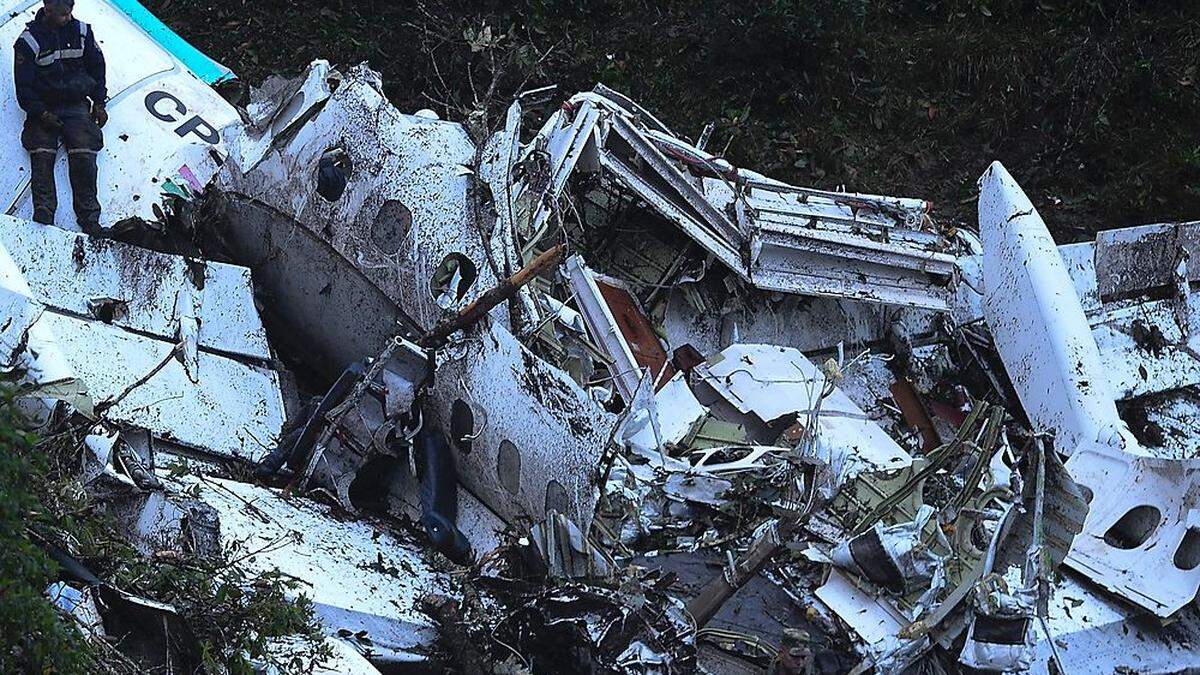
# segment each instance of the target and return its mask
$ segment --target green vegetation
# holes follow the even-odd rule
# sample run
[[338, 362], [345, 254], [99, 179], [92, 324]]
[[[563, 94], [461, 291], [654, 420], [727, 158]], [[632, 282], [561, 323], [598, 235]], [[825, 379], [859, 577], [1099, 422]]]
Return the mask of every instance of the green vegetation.
[[[245, 555], [233, 549], [209, 557], [175, 553], [148, 558], [140, 555], [107, 515], [102, 500], [91, 495], [78, 480], [82, 446], [78, 429], [63, 429], [40, 440], [28, 432], [7, 388], [0, 387], [0, 672], [113, 673], [147, 672], [108, 643], [87, 637], [49, 603], [43, 591], [61, 572], [37, 541], [52, 542], [71, 553], [105, 581], [129, 593], [173, 605], [196, 640], [199, 661], [205, 672], [251, 673], [250, 660], [275, 662], [287, 673], [305, 672], [328, 655], [307, 598], [292, 600], [298, 583], [277, 573], [253, 574], [240, 564]], [[286, 649], [268, 650], [272, 637], [295, 636]]]
[[57, 566], [44, 551], [30, 540], [27, 528], [45, 523], [46, 516], [33, 489], [33, 482], [45, 476], [46, 460], [35, 448], [35, 439], [21, 428], [8, 392], [0, 388], [0, 672], [10, 673], [31, 672], [85, 673], [90, 669], [90, 652], [82, 648], [82, 636], [69, 624], [62, 621], [42, 593], [57, 576]]
[[[150, 0], [147, 5], [189, 40], [255, 84], [271, 73], [295, 73], [316, 57], [344, 65], [366, 60], [383, 73], [389, 96], [404, 111], [430, 107], [459, 120], [478, 98], [495, 107], [520, 88], [558, 83], [560, 98], [600, 81], [631, 95], [680, 133], [695, 139], [707, 122], [716, 124], [710, 147], [733, 161], [803, 185], [929, 198], [943, 223], [973, 223], [975, 180], [993, 158], [1002, 160], [1022, 183], [1062, 241], [1106, 228], [1199, 216], [1200, 204], [1200, 4], [1192, 1], [1076, 0], [832, 0], [731, 3], [708, 0], [657, 3], [632, 0], [526, 0], [519, 2], [362, 3], [351, 0], [203, 0]], [[501, 74], [488, 97], [494, 70]]]

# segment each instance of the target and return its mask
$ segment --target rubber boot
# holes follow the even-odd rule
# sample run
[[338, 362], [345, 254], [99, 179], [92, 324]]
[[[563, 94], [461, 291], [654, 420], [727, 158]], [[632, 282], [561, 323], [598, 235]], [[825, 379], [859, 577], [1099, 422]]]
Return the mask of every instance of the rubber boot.
[[57, 191], [55, 181], [54, 168], [56, 156], [56, 151], [49, 151], [37, 150], [30, 153], [31, 175], [31, 189], [34, 207], [33, 220], [39, 223], [48, 224], [54, 223], [57, 206]]
[[77, 221], [81, 229], [89, 235], [98, 235], [102, 234], [99, 222], [101, 210], [97, 194], [97, 156], [94, 151], [78, 150], [70, 150], [68, 156], [69, 174], [73, 195], [73, 205]]

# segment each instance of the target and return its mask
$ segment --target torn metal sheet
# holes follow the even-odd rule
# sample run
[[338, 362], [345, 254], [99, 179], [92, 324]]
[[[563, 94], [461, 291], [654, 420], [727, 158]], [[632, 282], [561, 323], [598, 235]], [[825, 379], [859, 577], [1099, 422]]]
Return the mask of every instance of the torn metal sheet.
[[198, 347], [208, 352], [243, 358], [264, 364], [273, 358], [255, 306], [249, 269], [231, 265], [169, 255], [106, 239], [94, 238], [57, 228], [0, 215], [0, 240], [23, 274], [35, 298], [59, 313], [92, 318], [130, 331], [150, 335], [161, 340], [174, 341], [187, 329], [180, 324], [195, 320]]
[[1066, 564], [1112, 592], [1163, 618], [1172, 615], [1195, 600], [1200, 584], [1200, 460], [1176, 460], [1130, 455], [1102, 445], [1079, 450], [1066, 464], [1072, 476], [1092, 494], [1087, 521], [1066, 559]]
[[[827, 558], [816, 546], [805, 552], [810, 559], [831, 562], [854, 574], [843, 574], [844, 579], [897, 616], [904, 616], [900, 629], [876, 642], [870, 633], [857, 634], [863, 652], [876, 667], [887, 672], [902, 669], [937, 644], [947, 645], [964, 627], [959, 608], [971, 595], [984, 571], [988, 546], [975, 543], [978, 536], [991, 538], [998, 529], [997, 516], [1010, 506], [1007, 491], [997, 488], [987, 475], [991, 457], [1004, 449], [999, 439], [1003, 410], [981, 403], [974, 407], [953, 440], [899, 472], [860, 474], [829, 503], [828, 515], [837, 520], [833, 541], [841, 541]], [[854, 610], [843, 602], [847, 594], [834, 595], [831, 601], [843, 600], [842, 605], [829, 605], [844, 621], [854, 622], [844, 614]], [[945, 482], [945, 470], [953, 462], [958, 462], [963, 481]], [[939, 492], [937, 510], [925, 501]]]
[[[694, 241], [746, 281], [764, 290], [848, 298], [947, 311], [958, 272], [952, 245], [927, 226], [928, 203], [918, 200], [797, 188], [733, 166], [660, 129], [648, 126], [624, 104], [599, 93], [577, 94], [545, 122], [529, 152], [537, 153], [542, 146], [571, 149], [549, 154], [547, 163], [553, 180], [537, 184], [546, 204], [538, 214], [539, 223], [563, 189], [561, 175], [574, 169], [594, 173], [594, 168], [577, 169], [574, 164], [585, 151], [595, 156], [600, 170], [688, 234]], [[532, 240], [541, 237], [539, 227]]]
[[[8, 298], [26, 306], [12, 316], [36, 319], [14, 335], [18, 349], [29, 349], [39, 367], [28, 375], [32, 384], [78, 382], [80, 392], [70, 396], [60, 390], [52, 397], [70, 400], [77, 410], [91, 417], [99, 412], [113, 421], [150, 430], [155, 435], [181, 445], [229, 457], [256, 460], [278, 434], [285, 417], [278, 372], [203, 349], [194, 353], [194, 368], [188, 370], [178, 343], [180, 328], [170, 326], [176, 306], [175, 293], [157, 291], [167, 281], [126, 268], [113, 270], [118, 278], [99, 281], [100, 291], [147, 293], [124, 304], [137, 310], [112, 323], [73, 311], [90, 299], [83, 283], [61, 284], [43, 275], [47, 269], [30, 261], [36, 255], [52, 261], [79, 251], [105, 251], [132, 261], [157, 262], [151, 269], [175, 269], [180, 290], [186, 294], [192, 289], [183, 259], [110, 243], [91, 245], [86, 236], [8, 219], [2, 223], [0, 243], [12, 238], [21, 256], [10, 255], [4, 242], [0, 266]], [[234, 346], [263, 335], [252, 305], [237, 307], [239, 296], [248, 303], [251, 295], [246, 288], [237, 289], [229, 280], [248, 282], [246, 271], [227, 266], [216, 272], [232, 273], [214, 286], [227, 289], [230, 296], [216, 300], [213, 307], [235, 307], [230, 324], [248, 328], [245, 335], [231, 335]], [[34, 248], [25, 237], [34, 235], [42, 227], [47, 248]], [[24, 260], [39, 284], [29, 285], [16, 259]], [[120, 284], [121, 274], [133, 274], [129, 284]], [[136, 330], [134, 326], [159, 332], [161, 337]], [[215, 309], [214, 324], [222, 324]], [[224, 344], [215, 336], [213, 344]]]
[[[108, 61], [109, 121], [104, 129], [105, 145], [98, 159], [102, 226], [109, 227], [131, 218], [158, 222], [165, 217], [164, 194], [170, 193], [173, 185], [190, 193], [199, 193], [217, 172], [224, 149], [218, 131], [240, 121], [236, 109], [190, 71], [183, 61], [161, 45], [116, 4], [105, 0], [79, 0], [74, 9], [75, 16], [91, 24]], [[25, 116], [17, 104], [12, 77], [0, 78], [0, 138], [4, 138], [5, 156], [23, 159], [0, 165], [0, 212], [28, 219], [32, 213], [27, 160], [18, 140]], [[0, 42], [12, 45], [40, 5], [27, 2], [5, 2], [0, 13]], [[61, 153], [55, 172], [60, 203], [55, 224], [75, 230], [65, 151]], [[0, 50], [0, 70], [12, 73], [13, 50]]]
[[924, 651], [928, 644], [928, 637], [913, 641], [901, 641], [896, 637], [909, 622], [909, 618], [900, 613], [888, 600], [875, 597], [859, 588], [838, 570], [832, 569], [825, 583], [815, 590], [815, 596], [834, 614], [849, 627], [858, 638], [883, 660], [886, 654], [900, 650], [906, 647], [914, 652]]
[[285, 420], [278, 373], [201, 351], [198, 356], [200, 378], [194, 383], [182, 363], [173, 357], [174, 344], [149, 338], [99, 322], [45, 311], [38, 323], [46, 325], [74, 376], [85, 383], [95, 403], [113, 402], [104, 412], [110, 419], [142, 428], [182, 445], [224, 456], [254, 461], [263, 456]]
[[[376, 75], [361, 67], [350, 71], [322, 108], [251, 169], [231, 165], [220, 181], [236, 231], [231, 232], [248, 259], [261, 263], [265, 284], [279, 300], [273, 308], [301, 330], [311, 351], [343, 364], [377, 352], [396, 333], [433, 325], [447, 311], [461, 308], [498, 283], [496, 269], [507, 261], [494, 250], [505, 240], [475, 173], [477, 150], [462, 125], [398, 113], [384, 98]], [[504, 312], [496, 309], [489, 320], [446, 350], [429, 397], [426, 422], [446, 431], [457, 456], [461, 482], [478, 498], [509, 522], [538, 522], [550, 508], [565, 514], [586, 530], [597, 497], [598, 463], [614, 437], [617, 418], [603, 410], [564, 372], [542, 361], [508, 332]], [[320, 194], [316, 176], [323, 153], [335, 146], [349, 157], [345, 190], [332, 201]], [[449, 298], [449, 306], [439, 305], [437, 297]]]
[[[1059, 250], [1090, 324], [1107, 374], [1117, 397], [1127, 399], [1200, 384], [1200, 330], [1200, 308], [1192, 299], [1190, 270], [1199, 269], [1196, 264], [1184, 265], [1185, 283], [1176, 284], [1176, 276], [1164, 277], [1162, 271], [1149, 270], [1146, 275], [1134, 275], [1129, 269], [1133, 259], [1143, 260], [1152, 267], [1161, 259], [1190, 261], [1189, 248], [1198, 224], [1196, 223], [1142, 226], [1101, 232], [1095, 241], [1060, 246]], [[1160, 250], [1166, 241], [1172, 245]]]
[[1070, 672], [1088, 673], [1093, 672], [1179, 673], [1200, 669], [1200, 655], [1195, 648], [1195, 636], [1200, 633], [1200, 614], [1193, 605], [1182, 610], [1171, 624], [1165, 626], [1153, 617], [1131, 612], [1126, 604], [1068, 573], [1055, 581], [1051, 589], [1047, 622], [1048, 634], [1039, 627], [1037, 650], [1029, 672], [1038, 673], [1049, 672], [1055, 649]]
[[[1056, 431], [1056, 449], [1073, 455], [1066, 465], [1072, 476], [1093, 494], [1083, 533], [1077, 538], [1065, 562], [1102, 586], [1161, 617], [1168, 617], [1193, 601], [1200, 589], [1200, 571], [1187, 555], [1200, 541], [1200, 460], [1155, 458], [1135, 440], [1117, 413], [1114, 396], [1075, 288], [1042, 220], [1011, 176], [996, 162], [981, 179], [980, 220], [985, 250], [985, 308], [1000, 354], [1033, 425]], [[1036, 311], [1031, 317], [1027, 304], [1032, 301]]]
[[1012, 176], [996, 161], [980, 178], [979, 221], [984, 250], [984, 313], [1009, 376], [1034, 427], [1055, 432], [1057, 450], [1070, 455], [1080, 445], [1099, 443], [1120, 443], [1124, 431], [1096, 344], [1067, 270], [1042, 219]]
[[[33, 364], [25, 362], [37, 357], [31, 355], [26, 359], [26, 346], [31, 337], [30, 330], [35, 326], [43, 308], [31, 298], [32, 293], [20, 271], [9, 255], [6, 249], [0, 246], [0, 316], [5, 317], [0, 324], [0, 371], [7, 372], [18, 366], [29, 368]], [[48, 381], [70, 376], [66, 370], [58, 373], [49, 374], [44, 378]]]
[[1098, 232], [1095, 239], [1096, 291], [1102, 301], [1115, 300], [1129, 295], [1132, 290], [1159, 288], [1175, 290], [1181, 260], [1188, 262], [1183, 277], [1190, 282], [1200, 280], [1200, 269], [1190, 262], [1200, 259], [1200, 221], [1154, 224]]
[[[949, 308], [950, 287], [957, 272], [956, 260], [939, 234], [922, 230], [930, 204], [922, 201], [798, 189], [774, 181], [751, 179], [743, 200], [729, 194], [729, 204], [757, 226], [751, 246], [758, 250], [751, 278], [760, 288], [832, 296], [942, 310]], [[725, 184], [709, 179], [713, 192], [720, 192]]]
[[469, 340], [448, 349], [435, 377], [440, 385], [432, 391], [430, 422], [450, 432], [452, 446], [457, 451], [460, 479], [471, 492], [510, 523], [535, 523], [552, 510], [565, 514], [586, 532], [599, 494], [602, 458], [615, 439], [618, 417], [602, 409], [562, 371], [545, 364], [497, 324], [492, 324], [479, 340]]
[[559, 579], [604, 579], [611, 576], [614, 564], [601, 550], [590, 543], [579, 528], [571, 521], [562, 515], [553, 512], [547, 515], [547, 519], [530, 529], [530, 536], [550, 576]]
[[[432, 282], [447, 260], [474, 271], [456, 286], [454, 308], [461, 307], [498, 282], [486, 245], [475, 225], [475, 147], [461, 125], [399, 113], [384, 97], [376, 74], [362, 67], [350, 70], [336, 91], [302, 122], [273, 140], [264, 158], [247, 167], [231, 159], [218, 181], [228, 226], [225, 234], [239, 260], [258, 270], [259, 283], [273, 295], [272, 311], [284, 318], [305, 352], [320, 356], [331, 378], [355, 360], [377, 353], [397, 333], [419, 334], [421, 325], [431, 326], [442, 314]], [[333, 148], [345, 154], [344, 189], [333, 201], [320, 193], [319, 166], [324, 155]]]
[[941, 563], [939, 557], [921, 542], [922, 533], [935, 511], [931, 507], [923, 505], [917, 512], [915, 520], [885, 527], [882, 522], [876, 522], [872, 528], [835, 547], [829, 557], [841, 568], [853, 571], [883, 588], [898, 594], [903, 594], [932, 580]]
[[[582, 167], [594, 172], [597, 162], [595, 140], [600, 113], [594, 101], [584, 99], [574, 104], [570, 110], [554, 115], [546, 122], [534, 144], [525, 150], [523, 161], [527, 172], [534, 174], [515, 185], [512, 194], [513, 203], [518, 206], [521, 217], [513, 225], [521, 224], [521, 234], [526, 241], [537, 242], [546, 230], [549, 222], [559, 208], [559, 200], [569, 178], [579, 165], [586, 152], [588, 159], [583, 161]], [[529, 171], [534, 167], [538, 168], [537, 172]]]
[[1039, 624], [1043, 625], [1048, 612], [1051, 579], [1083, 525], [1088, 508], [1079, 490], [1044, 439], [1035, 439], [1027, 456], [1021, 500], [1009, 505], [993, 535], [984, 563], [983, 576], [976, 586], [972, 611], [959, 661], [969, 667], [1000, 672], [1026, 672], [1035, 654]]
[[262, 160], [273, 145], [281, 144], [323, 106], [342, 77], [326, 60], [316, 60], [310, 64], [299, 83], [278, 77], [270, 79], [257, 89], [252, 90], [253, 100], [245, 107], [249, 122], [239, 127], [230, 127], [224, 134], [231, 155], [238, 166], [249, 171]]
[[[506, 113], [503, 127], [489, 137], [481, 150], [478, 175], [492, 196], [495, 220], [492, 230], [492, 255], [503, 276], [511, 275], [521, 268], [529, 259], [518, 243], [517, 226], [525, 226], [530, 203], [526, 200], [518, 200], [517, 190], [526, 183], [518, 181], [516, 167], [520, 157], [521, 122], [524, 111], [523, 94], [510, 104]], [[520, 287], [509, 311], [513, 332], [523, 334], [536, 329], [543, 315], [530, 287]]]
[[565, 265], [576, 301], [590, 333], [601, 347], [609, 361], [607, 365], [617, 389], [625, 401], [632, 402], [643, 379], [643, 371], [601, 291], [592, 271], [585, 266], [580, 256], [576, 255], [568, 258]]
[[835, 351], [839, 345], [862, 346], [883, 342], [891, 331], [919, 338], [935, 335], [936, 313], [931, 311], [825, 297], [783, 296], [761, 293], [739, 293], [732, 296], [723, 288], [712, 288], [702, 284], [689, 284], [668, 290], [662, 322], [667, 341], [673, 345], [691, 344], [703, 354], [712, 354], [736, 343], [762, 343], [796, 348], [806, 353]]
[[218, 512], [222, 545], [233, 550], [251, 572], [278, 571], [301, 582], [299, 593], [310, 597], [327, 634], [360, 636], [360, 646], [377, 664], [427, 661], [436, 631], [428, 617], [419, 610], [418, 602], [423, 593], [449, 593], [448, 578], [429, 567], [418, 544], [389, 528], [379, 528], [366, 521], [335, 518], [330, 508], [303, 497], [285, 497], [278, 491], [228, 480], [185, 476], [172, 480], [175, 489], [188, 489]]
[[[460, 261], [470, 271], [454, 289], [454, 308], [461, 307], [498, 282], [488, 250], [489, 242], [478, 228], [487, 225], [473, 214], [479, 198], [475, 173], [476, 147], [460, 124], [401, 114], [383, 96], [377, 75], [360, 66], [348, 72], [337, 89], [310, 118], [275, 142], [262, 160], [248, 167], [231, 161], [217, 184], [225, 193], [265, 213], [255, 218], [247, 213], [235, 214], [236, 229], [230, 233], [235, 245], [262, 252], [253, 258], [265, 262], [278, 250], [291, 248], [299, 238], [317, 241], [321, 256], [337, 255], [345, 272], [320, 277], [320, 282], [329, 285], [352, 269], [354, 278], [341, 283], [369, 283], [422, 325], [432, 325], [442, 314], [432, 282], [447, 260]], [[346, 154], [345, 189], [333, 200], [319, 192], [318, 168], [324, 153], [335, 148]], [[311, 313], [327, 321], [340, 313]], [[333, 298], [340, 290], [332, 288], [320, 295]], [[377, 353], [383, 344], [375, 344], [368, 353]], [[285, 305], [280, 311], [297, 314]]]
[[621, 437], [629, 447], [645, 456], [656, 452], [659, 448], [670, 447], [683, 441], [690, 435], [708, 412], [707, 408], [699, 403], [683, 373], [676, 373], [659, 391], [650, 393], [649, 378], [644, 378], [623, 423]]
[[4, 247], [0, 244], [0, 308], [5, 318], [0, 324], [0, 373], [17, 373], [24, 381], [24, 397], [19, 403], [35, 402], [20, 406], [34, 426], [40, 426], [50, 419], [60, 400], [67, 403], [86, 417], [95, 417], [95, 401], [88, 391], [87, 385], [77, 377], [62, 353], [47, 323], [41, 320], [47, 308], [34, 300], [24, 277]]
[[[797, 415], [802, 419], [817, 405], [826, 377], [800, 351], [769, 345], [733, 345], [695, 369], [696, 377], [742, 414], [753, 414], [766, 423]], [[890, 437], [860, 408], [835, 387], [831, 394], [821, 401], [817, 423], [820, 429], [820, 444], [827, 448], [838, 448], [863, 467], [880, 470], [898, 469], [912, 464], [912, 457]]]

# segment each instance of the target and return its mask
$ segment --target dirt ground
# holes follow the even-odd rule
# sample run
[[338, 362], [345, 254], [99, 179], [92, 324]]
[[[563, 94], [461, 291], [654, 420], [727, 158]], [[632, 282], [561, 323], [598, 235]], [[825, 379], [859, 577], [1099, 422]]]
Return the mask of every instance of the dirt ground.
[[802, 185], [931, 199], [941, 222], [973, 223], [975, 180], [993, 158], [1002, 160], [1030, 194], [1060, 241], [1079, 240], [1098, 229], [1200, 217], [1200, 3], [1189, 0], [1148, 2], [1097, 0], [833, 0], [730, 3], [721, 1], [547, 0], [421, 3], [335, 0], [148, 0], [148, 7], [189, 40], [254, 84], [272, 72], [295, 73], [315, 57], [346, 65], [367, 61], [383, 75], [390, 98], [404, 112], [429, 107], [461, 120], [480, 102], [491, 123], [512, 92], [550, 84], [560, 85], [556, 101], [599, 81], [633, 96], [677, 131], [694, 139], [709, 121], [716, 126], [709, 145], [733, 161]]

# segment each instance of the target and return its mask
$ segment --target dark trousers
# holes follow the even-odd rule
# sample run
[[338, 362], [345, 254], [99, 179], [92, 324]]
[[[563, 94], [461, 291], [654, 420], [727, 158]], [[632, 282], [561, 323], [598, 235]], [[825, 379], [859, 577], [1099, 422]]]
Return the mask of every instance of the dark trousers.
[[103, 137], [99, 126], [91, 119], [88, 102], [55, 108], [53, 112], [62, 120], [61, 126], [49, 126], [39, 118], [27, 118], [22, 135], [22, 145], [29, 151], [31, 166], [31, 186], [34, 208], [33, 219], [40, 223], [53, 224], [57, 207], [57, 191], [55, 183], [54, 167], [59, 140], [65, 145], [68, 155], [69, 177], [73, 194], [73, 204], [77, 222], [82, 230], [90, 234], [99, 232], [100, 207], [97, 195], [97, 152], [103, 148]]

